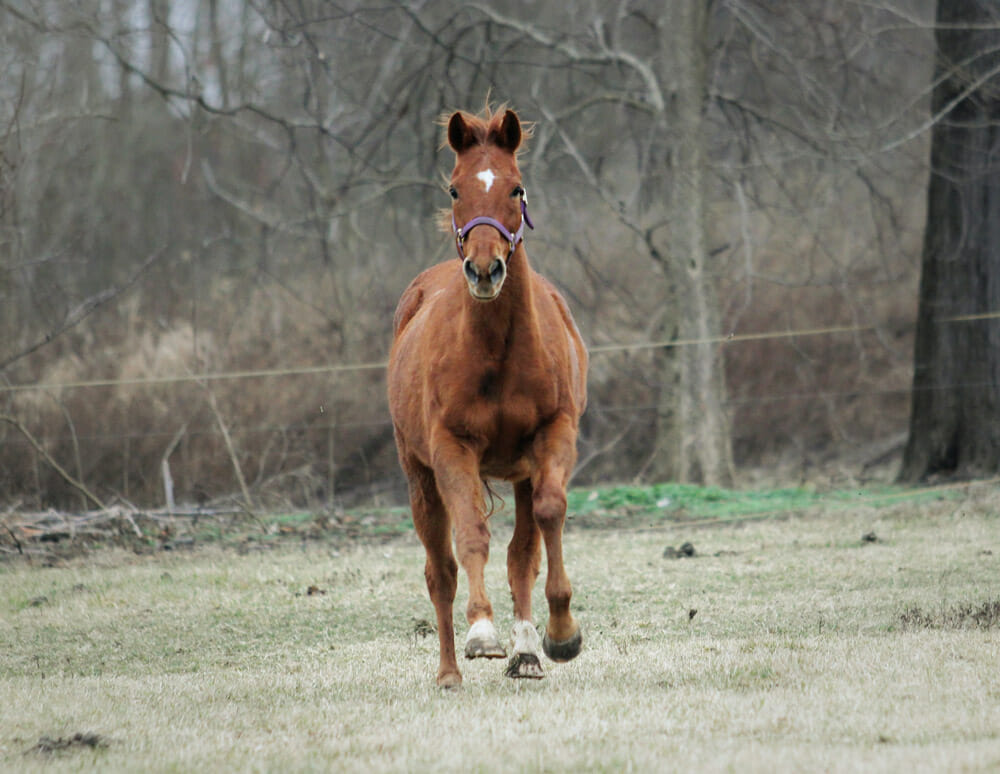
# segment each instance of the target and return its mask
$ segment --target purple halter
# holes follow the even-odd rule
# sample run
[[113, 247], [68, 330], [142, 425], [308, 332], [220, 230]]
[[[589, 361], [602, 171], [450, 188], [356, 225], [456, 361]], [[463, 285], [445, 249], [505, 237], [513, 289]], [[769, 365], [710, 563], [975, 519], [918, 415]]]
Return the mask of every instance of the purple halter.
[[509, 232], [503, 224], [496, 219], [486, 216], [478, 216], [470, 220], [464, 226], [459, 227], [452, 212], [452, 225], [459, 257], [464, 261], [466, 257], [464, 253], [464, 242], [472, 228], [478, 225], [489, 225], [497, 229], [500, 233], [509, 243], [509, 249], [507, 260], [512, 256], [517, 246], [523, 239], [523, 234], [525, 225], [534, 230], [534, 225], [527, 212], [526, 205], [526, 196], [521, 197], [521, 222], [516, 232]]

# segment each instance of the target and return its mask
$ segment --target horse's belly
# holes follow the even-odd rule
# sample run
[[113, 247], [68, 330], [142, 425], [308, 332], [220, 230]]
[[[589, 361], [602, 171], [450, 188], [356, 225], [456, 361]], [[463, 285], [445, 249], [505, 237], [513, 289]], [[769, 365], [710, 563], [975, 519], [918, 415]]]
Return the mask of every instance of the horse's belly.
[[529, 477], [531, 473], [530, 461], [524, 456], [514, 459], [492, 459], [488, 456], [483, 459], [480, 468], [480, 472], [485, 477], [513, 481], [517, 481]]
[[529, 476], [531, 472], [531, 460], [530, 456], [531, 444], [539, 425], [537, 406], [525, 404], [520, 406], [516, 400], [498, 410], [495, 420], [494, 431], [481, 459], [481, 472], [490, 477], [511, 480], [519, 480]]

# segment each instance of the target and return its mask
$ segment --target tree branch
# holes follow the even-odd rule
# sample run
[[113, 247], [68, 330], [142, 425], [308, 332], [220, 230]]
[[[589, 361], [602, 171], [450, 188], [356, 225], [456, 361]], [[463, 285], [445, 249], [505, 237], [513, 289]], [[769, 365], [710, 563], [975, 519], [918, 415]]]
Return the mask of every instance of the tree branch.
[[147, 269], [165, 253], [165, 248], [160, 248], [149, 256], [138, 269], [122, 284], [108, 288], [86, 299], [69, 312], [56, 328], [48, 332], [40, 339], [22, 351], [9, 356], [0, 361], [0, 373], [14, 362], [34, 353], [70, 329], [77, 325], [98, 309], [132, 286]]
[[68, 473], [44, 448], [41, 444], [18, 419], [8, 414], [0, 414], [0, 421], [11, 425], [20, 432], [53, 469], [69, 484], [97, 506], [100, 510], [107, 510], [106, 504], [99, 498], [83, 483]]

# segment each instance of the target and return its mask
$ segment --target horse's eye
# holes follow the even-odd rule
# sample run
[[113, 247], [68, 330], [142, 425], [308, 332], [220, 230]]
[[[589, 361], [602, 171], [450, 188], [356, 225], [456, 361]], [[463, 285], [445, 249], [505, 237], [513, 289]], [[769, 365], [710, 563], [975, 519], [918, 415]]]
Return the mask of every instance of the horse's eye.
[[521, 197], [525, 195], [525, 189], [520, 185], [516, 185], [511, 194], [511, 197]]
[[453, 186], [452, 185], [449, 189], [449, 193], [451, 197], [455, 200], [457, 200], [459, 195], [457, 189]]

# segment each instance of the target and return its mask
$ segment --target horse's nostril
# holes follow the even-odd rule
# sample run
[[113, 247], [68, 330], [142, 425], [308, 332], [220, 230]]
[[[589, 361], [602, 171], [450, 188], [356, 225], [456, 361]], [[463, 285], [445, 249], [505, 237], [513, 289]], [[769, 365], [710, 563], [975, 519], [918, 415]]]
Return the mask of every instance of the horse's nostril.
[[479, 279], [478, 271], [470, 259], [465, 259], [463, 266], [463, 270], [467, 280], [471, 283], [477, 283]]
[[493, 284], [496, 284], [503, 280], [505, 275], [505, 267], [503, 261], [499, 259], [494, 259], [490, 266], [490, 279]]

